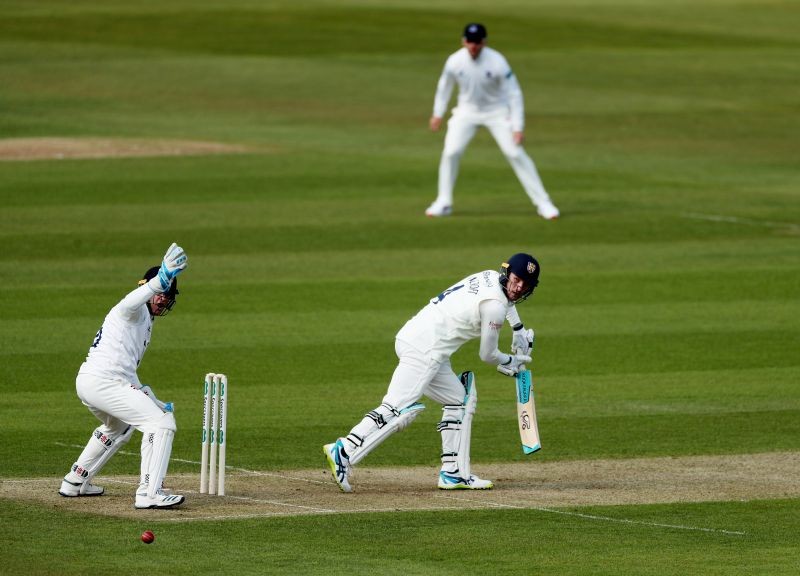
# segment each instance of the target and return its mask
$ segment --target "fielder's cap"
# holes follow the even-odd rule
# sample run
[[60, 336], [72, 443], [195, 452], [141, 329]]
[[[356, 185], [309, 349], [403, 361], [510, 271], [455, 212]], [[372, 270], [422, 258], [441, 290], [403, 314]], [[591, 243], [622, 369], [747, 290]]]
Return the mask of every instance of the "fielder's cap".
[[481, 23], [470, 23], [465, 27], [463, 37], [467, 42], [476, 43], [482, 42], [487, 36], [486, 28]]

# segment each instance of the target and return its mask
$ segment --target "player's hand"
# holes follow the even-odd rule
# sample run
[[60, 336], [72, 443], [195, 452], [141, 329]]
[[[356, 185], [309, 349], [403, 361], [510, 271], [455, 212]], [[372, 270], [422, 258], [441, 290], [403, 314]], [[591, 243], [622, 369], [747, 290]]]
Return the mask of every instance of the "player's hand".
[[512, 137], [514, 142], [517, 146], [521, 146], [524, 142], [524, 132], [520, 131], [515, 131], [512, 133]]
[[143, 385], [140, 389], [143, 393], [149, 397], [159, 408], [165, 412], [174, 412], [174, 406], [172, 402], [168, 402], [166, 403], [159, 400], [155, 395], [151, 387], [147, 385]]
[[522, 328], [513, 332], [511, 347], [512, 353], [531, 355], [534, 339], [534, 333], [532, 329], [526, 329]]
[[187, 267], [187, 257], [183, 249], [174, 242], [167, 251], [162, 262], [158, 277], [162, 291], [167, 291], [169, 288], [173, 279]]
[[440, 117], [432, 116], [429, 121], [429, 126], [431, 131], [436, 132], [440, 129], [442, 122], [442, 117]]
[[516, 376], [526, 363], [531, 362], [531, 357], [523, 354], [512, 354], [508, 363], [504, 364], [499, 364], [497, 367], [498, 372], [511, 377]]

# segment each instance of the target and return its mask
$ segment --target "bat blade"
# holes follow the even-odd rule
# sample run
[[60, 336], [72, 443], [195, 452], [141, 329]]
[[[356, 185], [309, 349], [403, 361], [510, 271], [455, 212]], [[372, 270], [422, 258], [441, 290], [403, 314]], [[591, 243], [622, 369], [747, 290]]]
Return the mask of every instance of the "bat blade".
[[538, 429], [538, 425], [536, 415], [531, 373], [529, 370], [521, 370], [516, 377], [518, 422], [522, 449], [525, 454], [531, 454], [541, 449], [541, 444]]

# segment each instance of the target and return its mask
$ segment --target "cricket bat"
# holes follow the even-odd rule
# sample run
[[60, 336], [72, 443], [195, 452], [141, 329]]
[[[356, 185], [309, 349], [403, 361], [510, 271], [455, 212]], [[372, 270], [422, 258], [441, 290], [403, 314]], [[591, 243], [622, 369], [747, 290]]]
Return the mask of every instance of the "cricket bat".
[[531, 371], [522, 366], [516, 377], [517, 401], [517, 409], [519, 429], [522, 449], [525, 454], [531, 454], [541, 449], [541, 444], [538, 429], [538, 425], [536, 416]]

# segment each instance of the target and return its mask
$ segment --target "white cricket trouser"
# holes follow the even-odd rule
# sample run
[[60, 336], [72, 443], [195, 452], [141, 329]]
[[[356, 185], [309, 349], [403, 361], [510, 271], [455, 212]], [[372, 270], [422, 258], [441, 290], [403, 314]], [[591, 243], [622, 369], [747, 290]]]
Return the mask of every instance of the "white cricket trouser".
[[87, 407], [103, 424], [113, 436], [125, 430], [129, 424], [146, 433], [155, 432], [163, 425], [161, 421], [164, 413], [153, 401], [148, 395], [132, 386], [131, 383], [121, 380], [111, 380], [84, 373], [79, 373], [76, 379], [76, 390], [80, 399]]
[[[76, 380], [76, 388], [79, 398], [102, 423], [96, 431], [102, 439], [106, 437], [113, 443], [121, 439], [126, 443], [129, 435], [122, 437], [131, 425], [143, 433], [141, 452], [141, 484], [148, 484], [148, 495], [152, 498], [161, 487], [168, 465], [176, 426], [174, 416], [157, 405], [154, 398], [124, 380], [103, 378], [80, 372]], [[119, 447], [117, 443], [111, 450], [93, 436], [79, 457], [76, 465], [90, 472], [90, 476], [96, 474]]]
[[[381, 405], [366, 415], [350, 432], [346, 438], [348, 450], [354, 463], [359, 461], [390, 435], [397, 431], [396, 427], [388, 426], [385, 423], [398, 418], [398, 411], [415, 403], [424, 395], [446, 406], [445, 410], [452, 410], [456, 405], [460, 409], [464, 401], [465, 389], [459, 378], [453, 372], [449, 359], [443, 362], [434, 361], [405, 342], [396, 339], [395, 347], [399, 361]], [[444, 431], [442, 437], [443, 451], [449, 452], [447, 461], [443, 460], [443, 470], [452, 471], [456, 466], [452, 456], [456, 451], [447, 447], [459, 441], [460, 428]], [[459, 424], [463, 410], [459, 410]]]
[[417, 401], [424, 395], [441, 404], [447, 405], [462, 404], [464, 397], [464, 387], [452, 369], [449, 359], [444, 362], [436, 362], [403, 341], [396, 340], [395, 348], [399, 361], [383, 401], [399, 409], [403, 408]]
[[444, 147], [440, 162], [437, 203], [441, 205], [453, 206], [453, 191], [458, 174], [461, 157], [480, 126], [485, 126], [490, 132], [513, 169], [516, 175], [533, 204], [537, 206], [550, 206], [552, 202], [544, 187], [533, 160], [529, 157], [522, 146], [515, 144], [510, 119], [507, 111], [501, 110], [485, 113], [463, 111], [456, 107], [448, 121]]

